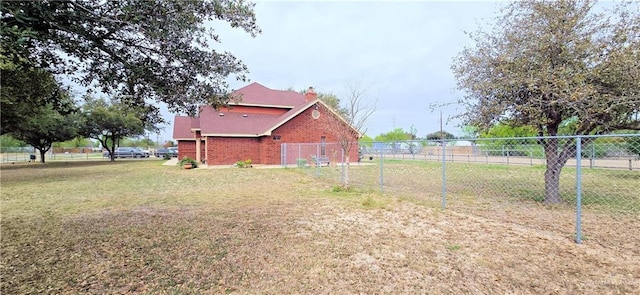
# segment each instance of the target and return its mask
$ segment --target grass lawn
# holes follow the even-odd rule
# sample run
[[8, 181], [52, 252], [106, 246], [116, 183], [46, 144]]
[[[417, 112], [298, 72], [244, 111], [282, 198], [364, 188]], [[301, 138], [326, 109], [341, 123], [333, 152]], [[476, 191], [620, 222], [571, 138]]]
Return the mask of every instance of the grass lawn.
[[[1, 221], [0, 294], [49, 293], [149, 293], [241, 293], [279, 294], [286, 293], [429, 293], [605, 294], [640, 293], [640, 264], [638, 216], [585, 213], [585, 225], [594, 225], [582, 245], [575, 244], [570, 233], [574, 216], [567, 208], [550, 209], [533, 202], [521, 201], [520, 205], [487, 203], [464, 192], [452, 192], [452, 207], [446, 210], [401, 190], [388, 189], [383, 195], [371, 189], [335, 190], [335, 183], [298, 169], [205, 169], [187, 170], [161, 165], [162, 161], [121, 160], [116, 162], [55, 162], [43, 164], [2, 165], [0, 173]], [[390, 167], [411, 176], [429, 169], [418, 164]], [[353, 167], [355, 184], [359, 175], [377, 175], [374, 167]], [[626, 235], [624, 247], [602, 240], [608, 230], [611, 236]], [[423, 193], [425, 200], [438, 198], [437, 194]], [[590, 220], [597, 220], [602, 226], [596, 227]]]

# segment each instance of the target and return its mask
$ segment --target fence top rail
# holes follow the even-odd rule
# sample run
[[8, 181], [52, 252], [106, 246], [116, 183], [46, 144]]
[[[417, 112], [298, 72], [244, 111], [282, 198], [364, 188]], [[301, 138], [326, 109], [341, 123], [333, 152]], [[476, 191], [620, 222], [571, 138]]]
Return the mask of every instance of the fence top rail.
[[[640, 137], [640, 133], [636, 134], [614, 134], [592, 135], [570, 135], [548, 136], [519, 137], [498, 137], [476, 138], [465, 138], [443, 139], [415, 140], [402, 140], [386, 142], [386, 141], [373, 141], [370, 143], [393, 145], [391, 144], [410, 143], [430, 142], [437, 143], [447, 142], [468, 141], [472, 142], [475, 141], [507, 140], [528, 140], [551, 139], [564, 139], [587, 138], [605, 138], [628, 137]], [[311, 143], [308, 142], [304, 143], [284, 143], [281, 145], [317, 145], [321, 144], [326, 145], [338, 145], [338, 142], [329, 142], [323, 143], [317, 142]]]
[[568, 139], [585, 138], [589, 139], [606, 138], [619, 138], [640, 137], [640, 133], [636, 134], [614, 134], [592, 135], [567, 135], [555, 136], [511, 137], [495, 137], [463, 138], [444, 139], [412, 140], [384, 141], [375, 141], [364, 143], [367, 144], [377, 144], [390, 145], [406, 143], [437, 143], [437, 144], [453, 142], [473, 142], [482, 141], [515, 140], [519, 141], [547, 139]]
[[[640, 137], [640, 134], [604, 134], [600, 135], [570, 135], [548, 136], [544, 136], [522, 137], [503, 137], [481, 138], [466, 138], [448, 139], [444, 139], [445, 142], [452, 141], [469, 141], [492, 140], [527, 140], [550, 139], [564, 139], [587, 138], [604, 138], [627, 137]], [[443, 140], [439, 139], [437, 140], [431, 140], [437, 142], [442, 142]]]

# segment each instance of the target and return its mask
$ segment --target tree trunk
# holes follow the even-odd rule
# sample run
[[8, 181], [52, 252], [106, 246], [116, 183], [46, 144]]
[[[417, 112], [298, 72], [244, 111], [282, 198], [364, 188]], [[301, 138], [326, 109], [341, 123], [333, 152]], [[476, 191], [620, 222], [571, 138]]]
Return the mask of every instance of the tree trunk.
[[45, 155], [47, 150], [41, 149], [39, 149], [40, 155], [40, 163], [45, 163]]
[[562, 169], [570, 158], [576, 154], [575, 139], [567, 139], [561, 150], [558, 138], [553, 137], [548, 139], [544, 148], [546, 160], [545, 183], [545, 193], [544, 202], [548, 204], [562, 203], [560, 187], [560, 176]]
[[343, 179], [343, 186], [346, 190], [347, 189], [350, 187], [349, 170], [349, 155], [350, 154], [346, 153], [345, 160], [345, 165]]
[[562, 167], [559, 160], [558, 145], [559, 145], [558, 138], [553, 137], [548, 139], [544, 147], [546, 160], [545, 183], [545, 191], [544, 202], [548, 204], [556, 204], [561, 202], [560, 193], [560, 174]]
[[544, 202], [547, 204], [557, 204], [562, 202], [560, 195], [560, 177], [561, 167], [557, 167], [557, 164], [551, 165], [547, 164], [547, 168], [545, 172], [545, 193]]
[[112, 143], [111, 150], [109, 155], [110, 157], [110, 161], [113, 162], [115, 161], [115, 139], [112, 139]]

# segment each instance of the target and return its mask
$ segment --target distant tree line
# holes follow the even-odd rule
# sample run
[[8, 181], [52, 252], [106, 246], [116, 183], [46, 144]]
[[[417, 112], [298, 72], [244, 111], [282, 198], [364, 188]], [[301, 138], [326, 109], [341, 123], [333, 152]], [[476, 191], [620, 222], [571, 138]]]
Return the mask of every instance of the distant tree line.
[[[117, 143], [127, 138], [140, 136], [147, 132], [155, 132], [163, 122], [158, 115], [149, 117], [149, 110], [142, 106], [132, 106], [125, 103], [119, 98], [106, 99], [102, 98], [85, 97], [82, 105], [77, 104], [71, 97], [69, 92], [56, 83], [50, 73], [40, 72], [26, 80], [41, 88], [41, 92], [31, 93], [26, 97], [30, 102], [19, 101], [23, 98], [17, 89], [2, 89], [2, 106], [15, 109], [8, 117], [2, 116], [2, 146], [13, 145], [28, 145], [36, 149], [40, 154], [40, 161], [44, 164], [46, 152], [56, 143], [69, 142], [76, 146], [86, 144], [86, 138], [97, 140], [112, 155]], [[3, 72], [2, 79], [13, 78]], [[31, 108], [24, 107], [27, 103]]]
[[[527, 145], [539, 144], [539, 140], [535, 138], [539, 136], [534, 126], [513, 126], [506, 123], [498, 123], [482, 132], [479, 132], [480, 128], [466, 125], [462, 127], [462, 135], [458, 136], [446, 131], [436, 131], [428, 134], [423, 137], [416, 136], [416, 130], [412, 125], [408, 132], [401, 128], [396, 128], [388, 132], [379, 134], [373, 138], [365, 134], [359, 141], [361, 146], [372, 147], [373, 142], [392, 143], [407, 142], [412, 141], [420, 143], [424, 146], [431, 142], [444, 139], [449, 140], [460, 140], [469, 141], [473, 143], [480, 141], [490, 149], [504, 146]], [[589, 147], [595, 147], [607, 144], [614, 144], [623, 148], [632, 154], [640, 156], [640, 136], [634, 137], [605, 137], [588, 141], [584, 143], [583, 152], [586, 155], [589, 151]], [[563, 124], [559, 130], [560, 135], [573, 135], [573, 121], [569, 120], [566, 124]], [[619, 130], [612, 133], [615, 134], [638, 134], [640, 132], [633, 130]], [[491, 139], [491, 141], [483, 140], [481, 139]]]

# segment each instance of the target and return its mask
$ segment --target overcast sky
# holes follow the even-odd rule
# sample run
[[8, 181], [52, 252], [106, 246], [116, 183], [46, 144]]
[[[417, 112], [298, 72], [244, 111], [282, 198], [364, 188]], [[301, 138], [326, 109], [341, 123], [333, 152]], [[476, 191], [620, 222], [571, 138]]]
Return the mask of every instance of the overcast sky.
[[[430, 1], [392, 2], [337, 1], [291, 2], [262, 1], [257, 3], [255, 9], [258, 24], [263, 32], [255, 38], [239, 29], [231, 29], [225, 24], [215, 24], [222, 43], [216, 44], [214, 48], [230, 51], [248, 66], [250, 83], [256, 82], [273, 89], [285, 89], [291, 87], [296, 90], [302, 90], [312, 86], [319, 92], [329, 92], [344, 98], [347, 83], [356, 84], [365, 91], [368, 99], [372, 102], [377, 100], [377, 110], [366, 125], [368, 135], [372, 137], [399, 127], [408, 131], [413, 124], [420, 138], [439, 129], [439, 110], [432, 112], [430, 105], [455, 101], [461, 95], [455, 88], [456, 84], [450, 68], [453, 59], [466, 45], [472, 44], [463, 31], [475, 31], [479, 26], [492, 20], [504, 2], [455, 1], [437, 2]], [[456, 134], [461, 134], [456, 122], [445, 122], [444, 130]], [[166, 114], [171, 123], [161, 135], [164, 140], [171, 138], [173, 114]], [[460, 111], [454, 106], [443, 108], [445, 118]], [[231, 88], [236, 89], [249, 84], [231, 81]]]

